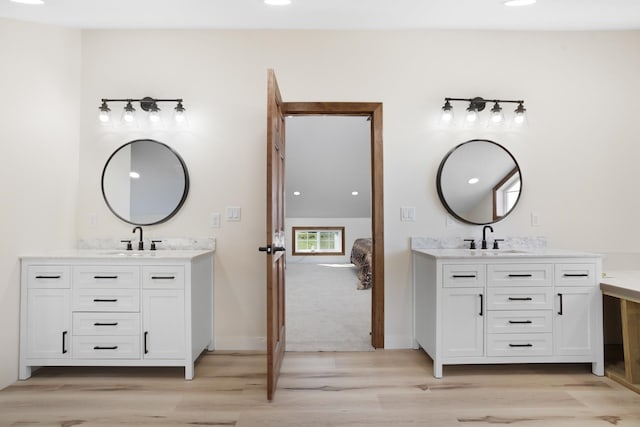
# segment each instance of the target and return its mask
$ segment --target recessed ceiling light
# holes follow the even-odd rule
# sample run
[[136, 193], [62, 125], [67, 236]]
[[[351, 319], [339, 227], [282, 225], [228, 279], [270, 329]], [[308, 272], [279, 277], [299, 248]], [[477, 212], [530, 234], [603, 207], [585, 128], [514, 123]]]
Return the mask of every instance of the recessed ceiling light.
[[470, 178], [468, 181], [468, 183], [472, 185], [477, 183], [479, 182], [479, 178], [475, 177], [474, 178]]
[[12, 2], [24, 4], [36, 5], [40, 5], [44, 4], [44, 0], [11, 0]]
[[357, 191], [352, 191], [352, 193], [350, 193], [354, 196], [356, 196], [360, 193]]
[[524, 6], [531, 5], [536, 3], [536, 0], [508, 0], [504, 2], [505, 7], [506, 6]]
[[130, 178], [134, 179], [138, 179], [140, 178], [140, 174], [139, 173], [134, 171], [130, 171], [129, 175], [130, 177]]
[[264, 3], [268, 5], [281, 6], [287, 5], [291, 4], [291, 0], [264, 0]]
[[302, 193], [298, 191], [294, 191], [293, 194], [295, 196], [300, 196], [301, 194]]

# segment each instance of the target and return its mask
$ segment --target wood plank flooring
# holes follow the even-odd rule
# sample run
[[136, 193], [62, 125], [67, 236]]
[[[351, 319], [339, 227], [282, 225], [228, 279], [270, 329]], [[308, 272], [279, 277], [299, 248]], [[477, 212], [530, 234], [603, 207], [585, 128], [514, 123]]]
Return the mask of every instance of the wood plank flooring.
[[43, 368], [27, 381], [20, 381], [0, 391], [0, 426], [56, 426], [60, 427], [125, 426], [397, 426], [471, 427], [506, 425], [521, 427], [540, 426], [551, 427], [640, 426], [640, 396], [608, 378], [590, 374], [590, 365], [506, 365], [445, 367], [443, 380], [433, 379], [431, 361], [421, 350], [378, 350], [371, 352], [349, 353], [286, 353], [275, 400], [269, 404], [266, 399], [266, 363], [264, 354], [215, 352], [202, 355], [196, 366], [196, 375], [193, 381], [184, 381], [182, 368]]

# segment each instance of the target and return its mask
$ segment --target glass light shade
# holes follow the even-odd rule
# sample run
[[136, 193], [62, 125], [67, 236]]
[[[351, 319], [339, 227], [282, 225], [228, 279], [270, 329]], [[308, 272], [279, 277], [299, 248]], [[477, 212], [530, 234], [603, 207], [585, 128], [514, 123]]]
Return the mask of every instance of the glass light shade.
[[105, 124], [110, 122], [111, 120], [111, 109], [107, 106], [106, 102], [103, 102], [101, 106], [100, 108], [99, 106], [99, 115], [98, 117], [100, 122]]
[[520, 126], [524, 125], [526, 122], [526, 110], [523, 105], [524, 104], [519, 104], [515, 111], [514, 112], [514, 117], [513, 121], [515, 125]]
[[449, 101], [447, 100], [442, 108], [441, 119], [442, 123], [450, 123], [452, 122], [454, 117], [453, 110], [453, 109]]
[[177, 106], [174, 109], [174, 120], [177, 125], [186, 125], [187, 123], [186, 111], [182, 104], [182, 102], [178, 102]]
[[475, 107], [469, 106], [466, 111], [466, 121], [469, 123], [473, 123], [477, 121], [478, 117], [478, 113]]
[[135, 109], [129, 101], [126, 106], [124, 108], [122, 117], [122, 121], [127, 124], [131, 124], [135, 123], [136, 119], [136, 116]]
[[503, 110], [496, 101], [490, 112], [491, 114], [490, 119], [490, 123], [496, 125], [504, 122], [504, 117]]
[[159, 124], [161, 123], [160, 110], [155, 101], [149, 109], [148, 119], [151, 124]]

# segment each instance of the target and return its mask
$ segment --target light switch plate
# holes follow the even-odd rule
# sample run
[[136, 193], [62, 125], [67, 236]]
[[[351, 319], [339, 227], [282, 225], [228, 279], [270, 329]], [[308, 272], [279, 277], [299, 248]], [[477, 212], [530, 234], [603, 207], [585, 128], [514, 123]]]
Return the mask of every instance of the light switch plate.
[[226, 210], [226, 217], [227, 221], [240, 221], [241, 219], [241, 208], [239, 207], [227, 207]]
[[220, 228], [221, 216], [219, 212], [214, 212], [210, 214], [210, 224], [211, 228]]
[[415, 207], [401, 207], [401, 221], [406, 222], [411, 222], [415, 221], [415, 217], [416, 213], [415, 211]]

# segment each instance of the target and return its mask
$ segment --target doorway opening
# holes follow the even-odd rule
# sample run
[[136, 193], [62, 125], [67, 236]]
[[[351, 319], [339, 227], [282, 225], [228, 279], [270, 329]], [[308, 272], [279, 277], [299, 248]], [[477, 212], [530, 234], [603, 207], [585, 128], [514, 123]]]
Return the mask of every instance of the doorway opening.
[[287, 351], [372, 351], [371, 338], [371, 286], [370, 257], [359, 255], [360, 242], [370, 242], [372, 234], [371, 209], [371, 129], [369, 116], [324, 115], [299, 115], [286, 118], [287, 154], [285, 192], [285, 241], [288, 248], [286, 254], [286, 309]]
[[[359, 149], [361, 160], [368, 165], [364, 173], [357, 174], [362, 183], [358, 184], [358, 188], [344, 188], [342, 192], [347, 194], [347, 201], [336, 201], [325, 206], [317, 205], [314, 216], [336, 204], [358, 201], [365, 203], [367, 215], [362, 215], [362, 210], [352, 216], [358, 224], [345, 227], [346, 240], [343, 248], [342, 262], [324, 262], [313, 272], [302, 272], [303, 279], [305, 274], [316, 274], [320, 268], [322, 274], [330, 275], [329, 281], [347, 280], [351, 279], [353, 288], [349, 289], [360, 300], [367, 297], [364, 316], [370, 317], [365, 325], [364, 338], [369, 344], [357, 349], [384, 348], [384, 267], [382, 157], [382, 103], [283, 103], [283, 111], [292, 121], [303, 116], [313, 116], [321, 118], [357, 120], [366, 130], [364, 148]], [[358, 289], [362, 282], [351, 266], [351, 272], [345, 264], [351, 263], [350, 256], [354, 239], [370, 237], [370, 272], [369, 289]], [[287, 186], [288, 196], [295, 197], [304, 196], [301, 190], [293, 189], [288, 181]], [[307, 238], [325, 236], [324, 242], [318, 241], [317, 245], [330, 241], [330, 233], [311, 233]], [[327, 176], [318, 180], [320, 184], [336, 174], [330, 163], [327, 167]], [[295, 242], [291, 233], [291, 227], [287, 224], [287, 243], [293, 249]], [[313, 224], [318, 227], [324, 226], [333, 227], [343, 225], [330, 223], [335, 217], [323, 224]], [[292, 149], [289, 133], [291, 125], [287, 124], [286, 130], [290, 154]], [[288, 156], [287, 169], [287, 181], [292, 165]], [[294, 191], [300, 192], [299, 196], [292, 196]], [[307, 242], [303, 239], [299, 245], [304, 246]], [[296, 262], [288, 262], [288, 266], [296, 265]], [[292, 338], [290, 329], [288, 341]], [[288, 289], [290, 277], [287, 277]]]

